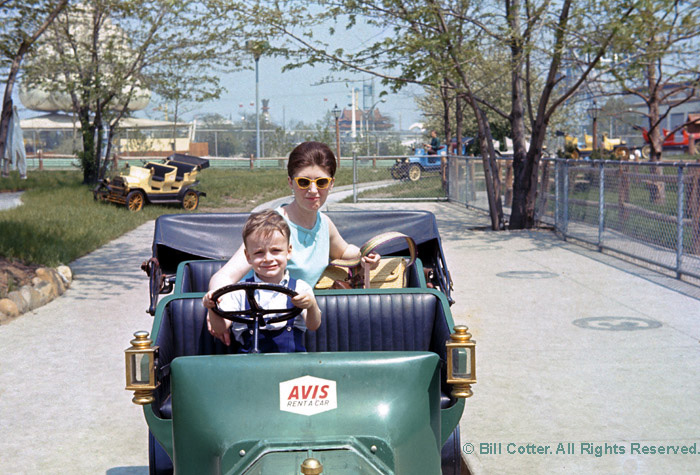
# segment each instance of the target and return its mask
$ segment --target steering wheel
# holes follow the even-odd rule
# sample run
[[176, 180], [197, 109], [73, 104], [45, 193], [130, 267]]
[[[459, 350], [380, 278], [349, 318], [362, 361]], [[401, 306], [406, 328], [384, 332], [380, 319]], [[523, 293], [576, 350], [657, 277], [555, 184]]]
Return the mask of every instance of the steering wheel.
[[[216, 307], [211, 309], [215, 313], [223, 318], [241, 323], [250, 324], [255, 324], [256, 333], [258, 327], [262, 328], [269, 323], [275, 323], [292, 319], [299, 315], [303, 309], [295, 307], [278, 309], [265, 309], [261, 307], [255, 298], [255, 290], [266, 290], [281, 293], [293, 297], [298, 293], [282, 285], [256, 282], [240, 282], [235, 284], [225, 286], [213, 292], [211, 298], [216, 303]], [[220, 309], [218, 299], [224, 295], [239, 290], [245, 291], [246, 297], [250, 308], [236, 311], [227, 311]], [[273, 317], [264, 317], [270, 314], [279, 314]]]

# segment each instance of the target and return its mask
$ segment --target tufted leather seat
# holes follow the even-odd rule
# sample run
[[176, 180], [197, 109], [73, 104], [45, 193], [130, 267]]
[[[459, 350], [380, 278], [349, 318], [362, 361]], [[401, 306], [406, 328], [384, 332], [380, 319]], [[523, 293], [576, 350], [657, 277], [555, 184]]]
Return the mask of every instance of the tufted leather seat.
[[191, 173], [196, 167], [196, 165], [185, 163], [171, 161], [167, 164], [177, 168], [176, 176], [174, 181], [183, 181], [185, 173]]
[[[224, 260], [194, 260], [192, 261], [186, 261], [180, 264], [174, 289], [175, 293], [200, 292], [204, 292], [208, 291], [208, 286], [211, 276], [219, 270], [228, 261]], [[422, 273], [422, 263], [418, 259], [415, 265], [408, 269], [408, 287], [425, 287], [424, 280], [420, 277]]]
[[228, 261], [225, 260], [199, 260], [195, 261], [184, 262], [178, 272], [175, 288], [175, 293], [200, 292], [204, 292], [208, 291], [209, 281], [211, 277]]
[[173, 170], [172, 168], [167, 166], [152, 163], [148, 163], [143, 167], [154, 170], [152, 177], [151, 175], [151, 180], [154, 181], [163, 182], [165, 179], [165, 175]]
[[169, 301], [162, 311], [162, 318], [160, 328], [155, 343], [159, 348], [158, 359], [159, 377], [161, 384], [155, 392], [156, 403], [152, 406], [157, 409], [159, 417], [170, 418], [172, 414], [170, 403], [170, 389], [169, 366], [171, 361], [177, 357], [184, 356], [223, 354], [229, 354], [233, 352], [233, 348], [225, 345], [211, 336], [207, 330], [206, 317], [206, 309], [202, 306], [201, 298], [184, 298]]
[[[309, 352], [361, 351], [433, 351], [445, 360], [445, 342], [449, 337], [449, 330], [441, 301], [435, 294], [417, 289], [392, 293], [364, 291], [328, 291], [316, 296], [322, 315], [322, 323], [318, 330], [306, 332], [306, 347]], [[181, 356], [216, 354], [227, 354], [235, 352], [234, 345], [228, 347], [211, 337], [206, 328], [206, 312], [199, 298], [172, 299], [164, 308], [161, 326], [155, 343], [159, 346], [159, 363], [162, 383], [156, 393], [160, 417], [171, 417], [169, 376], [169, 363], [175, 358]], [[444, 366], [442, 372], [442, 407], [449, 406], [453, 402], [448, 396], [450, 389], [445, 382]]]

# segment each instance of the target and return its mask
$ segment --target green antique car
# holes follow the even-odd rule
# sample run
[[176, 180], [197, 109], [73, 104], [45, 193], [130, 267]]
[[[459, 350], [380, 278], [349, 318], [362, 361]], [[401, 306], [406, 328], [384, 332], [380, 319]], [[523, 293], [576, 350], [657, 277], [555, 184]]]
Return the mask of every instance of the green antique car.
[[[153, 257], [163, 265], [161, 282], [171, 280], [173, 292], [158, 303], [151, 335], [138, 331], [126, 355], [127, 389], [135, 391], [133, 402], [144, 405], [144, 414], [149, 427], [149, 462], [151, 473], [210, 474], [462, 474], [459, 422], [475, 381], [475, 344], [464, 326], [455, 327], [451, 315], [449, 274], [445, 268], [434, 218], [430, 213], [403, 212], [367, 213], [334, 213], [333, 222], [344, 222], [344, 234], [352, 241], [363, 239], [368, 223], [413, 228], [420, 258], [409, 268], [408, 289], [377, 289], [320, 290], [315, 293], [323, 314], [321, 327], [305, 334], [306, 353], [268, 354], [236, 354], [235, 344], [229, 348], [209, 335], [201, 299], [210, 275], [226, 262], [207, 252], [230, 252], [238, 246], [229, 229], [242, 223], [246, 215], [169, 215], [157, 220]], [[252, 302], [249, 310], [236, 317], [260, 323], [268, 317]], [[200, 237], [207, 234], [214, 235], [210, 251]], [[380, 251], [384, 254], [403, 255], [400, 247]], [[231, 286], [230, 291], [262, 284], [242, 283]], [[427, 272], [422, 259], [432, 267]], [[170, 277], [174, 263], [178, 270]]]

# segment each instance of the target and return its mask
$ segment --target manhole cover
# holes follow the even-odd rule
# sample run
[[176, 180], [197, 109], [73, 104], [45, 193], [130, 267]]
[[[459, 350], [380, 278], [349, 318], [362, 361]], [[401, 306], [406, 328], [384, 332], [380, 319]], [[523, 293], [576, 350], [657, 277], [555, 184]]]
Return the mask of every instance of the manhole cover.
[[662, 326], [662, 323], [655, 320], [642, 318], [628, 317], [605, 316], [603, 317], [591, 317], [578, 319], [572, 322], [573, 324], [582, 328], [611, 331], [630, 331], [654, 329]]
[[550, 272], [542, 271], [510, 271], [506, 272], [503, 272], [496, 274], [498, 277], [514, 279], [545, 279], [558, 277], [558, 274]]

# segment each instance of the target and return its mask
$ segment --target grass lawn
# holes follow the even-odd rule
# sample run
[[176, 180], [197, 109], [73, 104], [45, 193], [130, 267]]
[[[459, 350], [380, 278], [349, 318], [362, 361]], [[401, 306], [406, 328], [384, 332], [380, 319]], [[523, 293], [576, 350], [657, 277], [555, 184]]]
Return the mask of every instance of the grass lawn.
[[[22, 197], [23, 205], [17, 208], [0, 212], [0, 257], [28, 264], [51, 266], [65, 264], [94, 250], [138, 226], [163, 214], [186, 213], [180, 206], [146, 205], [141, 212], [131, 213], [125, 207], [111, 203], [94, 201], [91, 187], [82, 184], [82, 172], [77, 171], [30, 171], [27, 180], [20, 180], [16, 171], [8, 178], [0, 179], [0, 191], [24, 191]], [[246, 170], [208, 168], [201, 173], [198, 188], [208, 195], [201, 199], [199, 209], [194, 212], [220, 211], [243, 212], [250, 211], [261, 203], [291, 194], [287, 180], [286, 169], [268, 169]], [[352, 184], [352, 170], [344, 167], [336, 176], [336, 186]]]

